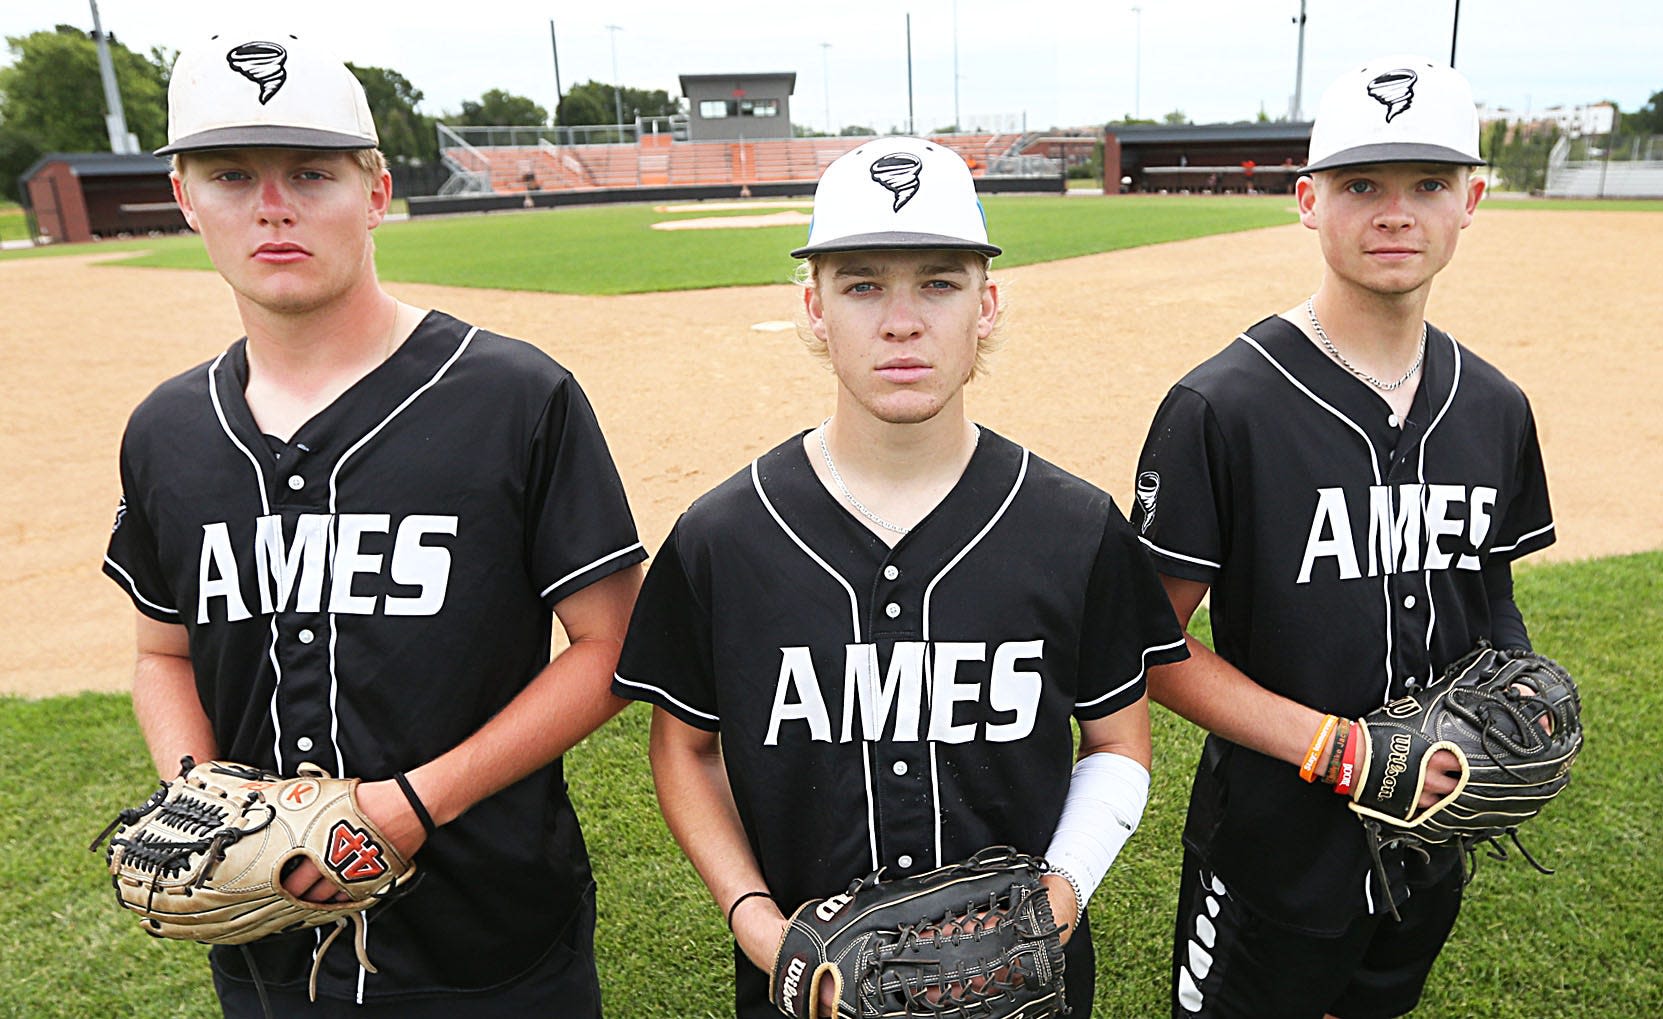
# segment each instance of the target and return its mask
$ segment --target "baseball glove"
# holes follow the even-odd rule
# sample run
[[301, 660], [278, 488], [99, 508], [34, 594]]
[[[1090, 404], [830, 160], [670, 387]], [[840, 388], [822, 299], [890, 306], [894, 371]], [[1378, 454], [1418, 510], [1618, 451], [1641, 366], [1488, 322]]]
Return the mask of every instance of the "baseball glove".
[[[1507, 858], [1498, 838], [1506, 835], [1535, 868], [1549, 874], [1518, 841], [1517, 826], [1533, 817], [1570, 782], [1569, 769], [1583, 743], [1578, 689], [1569, 674], [1554, 661], [1529, 651], [1497, 649], [1484, 642], [1450, 666], [1437, 682], [1381, 707], [1358, 721], [1362, 737], [1349, 807], [1364, 821], [1378, 874], [1385, 883], [1379, 850], [1400, 844], [1425, 853], [1428, 845], [1458, 844], [1473, 862], [1476, 845], [1488, 842], [1496, 859]], [[1457, 788], [1427, 808], [1418, 806], [1432, 753], [1446, 748], [1461, 762]]]
[[[142, 928], [154, 936], [216, 944], [243, 944], [282, 932], [336, 923], [315, 957], [310, 989], [315, 1001], [317, 970], [325, 951], [350, 920], [356, 923], [358, 959], [367, 971], [376, 972], [365, 955], [363, 910], [409, 887], [417, 871], [356, 807], [356, 779], [334, 779], [312, 764], [301, 765], [299, 776], [289, 779], [245, 765], [216, 761], [199, 764], [185, 757], [178, 778], [164, 782], [140, 807], [124, 809], [92, 843], [93, 850], [111, 833], [106, 858], [119, 905], [138, 914]], [[281, 886], [287, 867], [305, 856], [345, 891], [348, 901], [317, 903], [295, 898]]]
[[815, 1017], [822, 980], [832, 979], [838, 1019], [942, 1015], [982, 1019], [1039, 1019], [1065, 1013], [1063, 948], [1046, 891], [1039, 881], [1046, 864], [1007, 847], [988, 847], [961, 863], [903, 879], [883, 882], [881, 870], [852, 882], [846, 893], [805, 903], [792, 915], [779, 949], [770, 983], [772, 1001], [784, 1014], [802, 1019]]

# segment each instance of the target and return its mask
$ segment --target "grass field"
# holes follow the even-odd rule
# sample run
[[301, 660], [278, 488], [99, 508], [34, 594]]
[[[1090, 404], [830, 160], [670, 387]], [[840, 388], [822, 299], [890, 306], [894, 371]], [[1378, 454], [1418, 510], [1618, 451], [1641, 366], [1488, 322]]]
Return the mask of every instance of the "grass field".
[[[1658, 847], [1663, 838], [1663, 789], [1656, 772], [1663, 753], [1663, 695], [1654, 679], [1663, 668], [1663, 551], [1618, 558], [1520, 569], [1516, 589], [1538, 647], [1561, 659], [1580, 680], [1588, 738], [1570, 790], [1524, 833], [1531, 850], [1558, 874], [1541, 877], [1517, 859], [1505, 864], [1483, 859], [1451, 944], [1436, 966], [1419, 1016], [1507, 1018], [1663, 1016], [1663, 971], [1655, 963], [1663, 932], [1657, 887]], [[0, 698], [0, 1016], [39, 1019], [119, 1016], [200, 1017], [217, 1015], [200, 946], [152, 941], [113, 906], [101, 859], [84, 847], [115, 809], [143, 797], [154, 780], [125, 695], [89, 695], [36, 701]], [[598, 950], [610, 1015], [624, 1019], [731, 1016], [729, 943], [719, 915], [657, 815], [645, 758], [647, 711], [637, 705], [568, 755], [568, 771], [600, 881]], [[1182, 817], [1199, 732], [1163, 710], [1155, 709], [1156, 773], [1145, 821], [1091, 905], [1099, 958], [1097, 1014], [1103, 1018], [1164, 1016], [1170, 929]]]
[[0, 200], [0, 241], [11, 241], [25, 239], [28, 235], [26, 219], [21, 207], [16, 203]]
[[[666, 220], [745, 215], [746, 210], [718, 207], [687, 213], [664, 213], [644, 204], [445, 217], [384, 224], [377, 232], [378, 266], [384, 280], [567, 293], [610, 294], [785, 283], [796, 264], [786, 253], [807, 236], [804, 225], [724, 230], [655, 231], [650, 225]], [[1285, 198], [1189, 199], [1127, 198], [1109, 202], [1058, 196], [991, 196], [985, 205], [993, 233], [1009, 254], [999, 259], [999, 266], [1021, 265], [1147, 244], [1289, 223], [1295, 218]], [[180, 236], [5, 252], [0, 258], [95, 252], [134, 252], [122, 265], [211, 269], [202, 245], [192, 236]]]

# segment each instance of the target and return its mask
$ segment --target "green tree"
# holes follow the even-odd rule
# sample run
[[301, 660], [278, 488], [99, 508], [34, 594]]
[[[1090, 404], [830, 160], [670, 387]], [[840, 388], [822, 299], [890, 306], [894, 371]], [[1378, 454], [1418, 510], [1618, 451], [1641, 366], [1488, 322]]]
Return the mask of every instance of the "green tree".
[[1663, 90], [1652, 94], [1646, 104], [1634, 111], [1622, 115], [1620, 129], [1627, 134], [1645, 136], [1663, 134]]
[[613, 85], [591, 80], [571, 87], [561, 101], [556, 112], [556, 123], [561, 126], [615, 124], [620, 105], [624, 122], [631, 123], [637, 117], [649, 118], [670, 116], [682, 112], [679, 102], [662, 89], [650, 90], [622, 87], [615, 103]]
[[[106, 109], [96, 47], [89, 34], [73, 26], [59, 25], [54, 29], [6, 39], [14, 62], [0, 69], [0, 122], [32, 141], [42, 151], [108, 151], [110, 147], [105, 120]], [[113, 35], [109, 37], [111, 57], [129, 131], [137, 136], [141, 149], [147, 151], [162, 146], [166, 137], [166, 86], [169, 73], [167, 56], [160, 50], [146, 56], [127, 49]]]
[[1552, 124], [1528, 129], [1522, 125], [1513, 128], [1500, 138], [1493, 133], [1490, 161], [1508, 190], [1535, 192], [1545, 187], [1548, 157], [1560, 134], [1558, 127]]
[[461, 124], [471, 126], [523, 126], [546, 125], [549, 120], [548, 111], [528, 98], [513, 94], [500, 89], [491, 89], [484, 93], [479, 101], [463, 100], [461, 114], [457, 119]]
[[28, 135], [4, 123], [0, 123], [0, 196], [12, 201], [21, 201], [18, 177], [43, 154], [40, 146]]
[[872, 128], [868, 126], [858, 125], [847, 125], [839, 131], [839, 137], [855, 137], [875, 135], [877, 132]]
[[1169, 125], [1185, 125], [1191, 123], [1186, 114], [1181, 110], [1174, 110], [1162, 116], [1162, 123]]
[[380, 148], [389, 159], [400, 162], [432, 162], [438, 158], [438, 149], [433, 119], [418, 112], [414, 107], [423, 100], [423, 93], [397, 71], [371, 66], [359, 67], [348, 62], [347, 66], [363, 85], [380, 140]]

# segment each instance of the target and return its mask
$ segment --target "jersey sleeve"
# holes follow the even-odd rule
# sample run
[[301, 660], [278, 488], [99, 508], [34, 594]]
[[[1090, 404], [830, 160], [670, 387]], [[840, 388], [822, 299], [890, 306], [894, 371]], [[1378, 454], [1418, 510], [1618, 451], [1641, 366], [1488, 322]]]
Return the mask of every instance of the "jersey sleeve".
[[1131, 523], [1161, 574], [1211, 584], [1222, 567], [1228, 509], [1228, 480], [1223, 437], [1208, 402], [1198, 393], [1180, 384], [1169, 391], [1155, 415], [1138, 462]]
[[617, 571], [646, 559], [620, 478], [591, 405], [575, 379], [567, 376], [556, 386], [534, 437], [528, 484], [529, 567], [541, 597], [550, 609], [569, 595]]
[[103, 572], [124, 589], [140, 613], [165, 623], [184, 623], [183, 617], [160, 564], [154, 530], [144, 511], [143, 492], [131, 467], [129, 442], [124, 438], [120, 461], [122, 492], [103, 564]]
[[1168, 597], [1134, 532], [1113, 502], [1088, 585], [1080, 651], [1080, 679], [1074, 715], [1084, 720], [1107, 716], [1137, 701], [1145, 692], [1147, 667], [1181, 661], [1190, 656]]
[[1514, 469], [1515, 488], [1497, 532], [1496, 542], [1491, 546], [1490, 554], [1510, 561], [1551, 545], [1556, 538], [1545, 472], [1534, 417], [1527, 403], [1524, 422]]
[[710, 618], [683, 562], [679, 522], [651, 563], [635, 606], [612, 687], [613, 694], [626, 699], [646, 701], [666, 710], [687, 724], [706, 731], [718, 731], [721, 722], [716, 702]]

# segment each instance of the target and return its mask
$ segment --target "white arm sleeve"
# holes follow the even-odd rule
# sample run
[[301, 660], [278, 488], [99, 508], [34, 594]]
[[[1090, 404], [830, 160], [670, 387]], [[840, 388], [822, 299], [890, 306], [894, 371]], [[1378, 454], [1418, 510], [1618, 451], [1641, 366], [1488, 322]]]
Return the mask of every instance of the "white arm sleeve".
[[1142, 765], [1125, 756], [1109, 752], [1097, 752], [1076, 763], [1062, 814], [1045, 856], [1052, 869], [1069, 880], [1079, 898], [1081, 912], [1127, 840], [1136, 831], [1147, 802], [1150, 774]]

